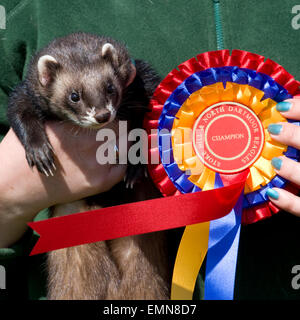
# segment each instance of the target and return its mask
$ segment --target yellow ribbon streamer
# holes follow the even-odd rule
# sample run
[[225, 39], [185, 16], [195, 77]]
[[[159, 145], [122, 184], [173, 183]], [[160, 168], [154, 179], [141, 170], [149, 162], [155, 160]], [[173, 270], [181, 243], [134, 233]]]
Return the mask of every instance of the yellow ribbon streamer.
[[199, 271], [207, 252], [208, 246], [209, 228], [210, 222], [192, 225], [186, 227], [181, 240], [177, 255], [173, 273], [171, 293], [171, 300], [192, 300], [195, 284]]

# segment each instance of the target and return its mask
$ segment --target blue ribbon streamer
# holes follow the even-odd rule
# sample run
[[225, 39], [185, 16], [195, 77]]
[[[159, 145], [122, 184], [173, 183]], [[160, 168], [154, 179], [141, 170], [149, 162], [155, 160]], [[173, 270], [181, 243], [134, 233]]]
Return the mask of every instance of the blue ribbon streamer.
[[[204, 296], [204, 300], [233, 300], [234, 296], [234, 291], [236, 267], [238, 252], [243, 204], [243, 194], [242, 192], [235, 206], [229, 214], [222, 218], [210, 222], [210, 226], [208, 247], [206, 269]], [[223, 184], [219, 174], [216, 174], [215, 184], [215, 188], [223, 187]]]

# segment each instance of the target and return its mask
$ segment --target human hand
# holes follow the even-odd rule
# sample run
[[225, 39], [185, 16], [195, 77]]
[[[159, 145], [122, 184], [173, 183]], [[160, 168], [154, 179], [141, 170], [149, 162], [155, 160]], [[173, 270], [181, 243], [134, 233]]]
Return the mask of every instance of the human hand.
[[[284, 122], [269, 125], [268, 130], [272, 139], [289, 146], [300, 149], [300, 127], [291, 123]], [[280, 208], [300, 217], [300, 197], [291, 193], [286, 190], [278, 188], [268, 189], [267, 193], [271, 201]], [[300, 164], [295, 161], [284, 156], [272, 158], [272, 164], [277, 174], [291, 182], [292, 182], [300, 186]], [[300, 98], [295, 98], [293, 99], [289, 99], [277, 104], [276, 108], [284, 117], [300, 121]]]
[[[47, 133], [56, 155], [55, 163], [57, 168], [53, 176], [46, 177], [38, 172], [36, 168], [31, 170], [26, 160], [24, 149], [13, 131], [9, 130], [0, 145], [0, 216], [0, 247], [9, 246], [21, 237], [27, 227], [27, 222], [31, 221], [38, 212], [43, 209], [59, 203], [71, 202], [88, 196], [107, 191], [117, 183], [123, 179], [126, 171], [126, 165], [115, 165], [111, 164], [99, 165], [96, 159], [96, 150], [103, 142], [96, 141], [96, 131], [81, 130], [68, 123], [49, 122], [46, 126]], [[116, 124], [112, 124], [111, 128], [116, 131]]]

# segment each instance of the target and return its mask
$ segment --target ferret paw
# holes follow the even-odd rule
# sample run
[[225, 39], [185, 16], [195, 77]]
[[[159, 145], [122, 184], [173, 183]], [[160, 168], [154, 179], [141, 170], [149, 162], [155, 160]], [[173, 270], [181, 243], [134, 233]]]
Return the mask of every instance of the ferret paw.
[[50, 143], [46, 142], [47, 143], [44, 143], [40, 146], [31, 146], [26, 148], [26, 158], [29, 165], [32, 169], [35, 165], [37, 169], [37, 170], [48, 177], [54, 175], [53, 173], [56, 169], [56, 167], [54, 161], [54, 154], [53, 149]]
[[147, 166], [142, 164], [134, 165], [129, 164], [127, 168], [127, 170], [124, 179], [125, 184], [127, 189], [133, 189], [133, 188], [135, 184], [140, 182], [146, 177], [148, 177], [147, 168]]

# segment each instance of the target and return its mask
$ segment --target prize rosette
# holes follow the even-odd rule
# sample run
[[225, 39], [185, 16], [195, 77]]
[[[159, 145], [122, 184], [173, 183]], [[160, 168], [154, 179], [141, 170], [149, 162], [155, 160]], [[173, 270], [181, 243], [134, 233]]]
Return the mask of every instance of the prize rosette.
[[266, 189], [276, 187], [285, 188], [292, 192], [297, 192], [297, 188], [276, 173], [271, 164], [271, 158], [283, 155], [297, 161], [299, 157], [298, 150], [272, 140], [267, 129], [269, 124], [287, 121], [299, 125], [298, 121], [292, 121], [285, 118], [276, 109], [277, 103], [299, 94], [299, 82], [281, 66], [273, 61], [262, 56], [241, 50], [223, 50], [204, 53], [181, 64], [169, 73], [156, 90], [151, 101], [151, 110], [145, 120], [144, 125], [148, 132], [149, 140], [157, 140], [157, 146], [149, 148], [149, 158], [159, 157], [159, 164], [149, 164], [149, 173], [159, 189], [164, 196], [176, 196], [182, 194], [206, 191], [234, 183], [243, 175], [247, 174], [244, 190], [231, 213], [220, 219], [186, 227], [179, 248], [173, 274], [172, 299], [191, 299], [195, 283], [201, 264], [207, 255], [204, 299], [233, 299], [234, 283], [240, 225], [253, 223], [269, 217], [280, 210], [267, 198]]

